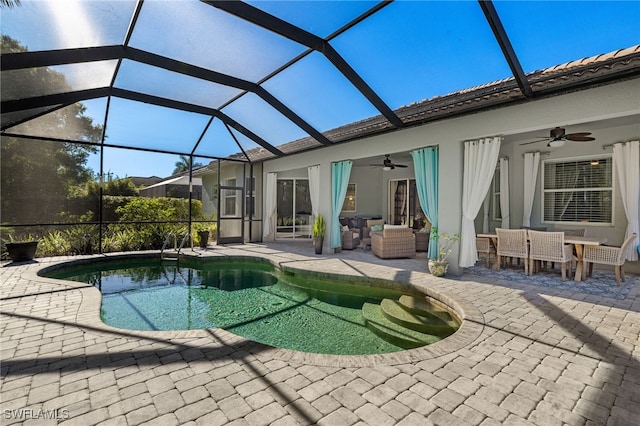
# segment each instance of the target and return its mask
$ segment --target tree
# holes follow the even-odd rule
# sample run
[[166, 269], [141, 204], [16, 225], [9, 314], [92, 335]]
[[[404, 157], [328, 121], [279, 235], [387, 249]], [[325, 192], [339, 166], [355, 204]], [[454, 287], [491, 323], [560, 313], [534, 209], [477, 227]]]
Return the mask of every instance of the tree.
[[[28, 137], [1, 137], [1, 168], [2, 202], [1, 211], [3, 223], [42, 223], [58, 221], [68, 204], [69, 195], [73, 188], [92, 180], [92, 171], [85, 166], [89, 157], [98, 150], [93, 146], [69, 142], [35, 140]], [[80, 102], [7, 129], [11, 133], [97, 143], [101, 142], [102, 128], [85, 115], [86, 109]], [[19, 73], [2, 73], [3, 99], [22, 99], [49, 93], [60, 93], [72, 90], [63, 74], [47, 68], [42, 67], [23, 70]], [[2, 34], [0, 49], [1, 54], [27, 51], [27, 49], [14, 39]]]
[[3, 7], [11, 8], [15, 6], [19, 6], [20, 4], [20, 0], [0, 0], [0, 8], [5, 8]]
[[[175, 163], [175, 167], [173, 171], [173, 175], [189, 171], [190, 167], [191, 161], [190, 157], [186, 155], [180, 155], [179, 160]], [[192, 166], [195, 168], [201, 167], [204, 165], [201, 163], [196, 163]]]

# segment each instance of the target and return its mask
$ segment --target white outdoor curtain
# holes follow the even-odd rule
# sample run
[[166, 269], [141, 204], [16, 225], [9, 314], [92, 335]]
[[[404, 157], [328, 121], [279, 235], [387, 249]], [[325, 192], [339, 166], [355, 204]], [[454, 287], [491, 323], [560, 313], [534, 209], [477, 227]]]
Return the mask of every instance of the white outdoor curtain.
[[[640, 235], [639, 213], [640, 195], [640, 141], [633, 141], [625, 143], [617, 143], [613, 145], [613, 154], [619, 182], [620, 190], [626, 217], [628, 222], [625, 235], [625, 239], [634, 233]], [[626, 259], [632, 261], [638, 260], [638, 250], [636, 249], [640, 243], [640, 237], [636, 237], [635, 241], [632, 245], [633, 249], [628, 251]]]
[[277, 196], [277, 173], [267, 173], [266, 179], [265, 198], [265, 212], [263, 232], [263, 241], [274, 241], [276, 234], [276, 224], [275, 222], [276, 218]]
[[500, 197], [501, 219], [502, 217], [501, 227], [505, 229], [510, 229], [510, 220], [509, 197], [509, 163], [508, 158], [504, 158], [500, 158]]
[[320, 204], [320, 168], [319, 164], [314, 166], [309, 166], [308, 169], [309, 189], [310, 193], [310, 197], [312, 208], [312, 213], [314, 220], [316, 216], [317, 216]]
[[492, 181], [497, 163], [502, 138], [495, 137], [476, 141], [465, 142], [462, 209], [462, 218], [459, 267], [472, 267], [477, 260], [476, 237], [474, 222]]
[[524, 202], [522, 226], [525, 227], [531, 227], [530, 222], [535, 192], [537, 178], [540, 160], [540, 155], [539, 151], [534, 153], [526, 153], [524, 156], [524, 197], [523, 204]]

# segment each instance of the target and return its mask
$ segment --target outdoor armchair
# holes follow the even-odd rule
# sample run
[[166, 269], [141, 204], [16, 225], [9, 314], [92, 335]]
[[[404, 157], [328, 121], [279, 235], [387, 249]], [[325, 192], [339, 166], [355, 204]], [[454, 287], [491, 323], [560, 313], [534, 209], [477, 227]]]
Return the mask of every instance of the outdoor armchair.
[[342, 249], [352, 250], [359, 246], [361, 240], [359, 232], [356, 230], [349, 229], [342, 232]]
[[605, 264], [614, 266], [615, 276], [616, 282], [618, 286], [621, 285], [621, 281], [624, 281], [624, 277], [623, 266], [625, 262], [627, 250], [629, 250], [637, 235], [633, 234], [628, 237], [620, 247], [600, 245], [585, 245], [584, 250], [583, 261], [589, 265], [588, 277], [592, 275], [593, 263]]
[[375, 231], [370, 234], [371, 238], [371, 244], [372, 252], [377, 256], [384, 259], [391, 258], [415, 257], [416, 253], [415, 242], [415, 236], [411, 228], [404, 226], [385, 225], [383, 231]]

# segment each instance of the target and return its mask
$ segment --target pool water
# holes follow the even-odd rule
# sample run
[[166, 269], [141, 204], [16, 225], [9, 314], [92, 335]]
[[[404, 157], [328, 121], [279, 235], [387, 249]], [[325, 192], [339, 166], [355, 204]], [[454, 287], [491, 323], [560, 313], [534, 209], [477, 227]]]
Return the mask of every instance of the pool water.
[[[406, 349], [380, 337], [368, 328], [362, 310], [364, 303], [378, 303], [385, 298], [397, 299], [402, 294], [394, 290], [287, 275], [267, 264], [252, 262], [173, 263], [156, 260], [145, 260], [72, 267], [56, 271], [49, 277], [85, 282], [99, 288], [102, 293], [101, 318], [106, 324], [120, 328], [140, 330], [179, 330], [221, 328], [254, 341], [277, 347], [315, 353], [356, 355], [394, 352]], [[433, 342], [441, 339], [434, 335]]]

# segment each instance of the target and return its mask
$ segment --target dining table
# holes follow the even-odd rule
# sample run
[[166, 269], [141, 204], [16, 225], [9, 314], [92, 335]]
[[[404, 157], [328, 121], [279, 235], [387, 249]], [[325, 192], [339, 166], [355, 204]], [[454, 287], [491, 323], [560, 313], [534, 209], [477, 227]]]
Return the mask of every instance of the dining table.
[[[583, 259], [584, 245], [599, 245], [603, 244], [608, 240], [604, 237], [600, 237], [594, 236], [595, 237], [577, 236], [565, 235], [564, 242], [567, 244], [573, 244], [575, 248], [576, 260], [577, 260], [576, 269], [574, 277], [574, 281], [582, 281], [585, 267]], [[489, 238], [497, 251], [498, 238], [496, 233], [481, 233], [476, 235], [477, 237], [484, 238]], [[493, 266], [493, 269], [498, 270], [500, 269], [500, 256], [496, 256], [496, 260]]]

